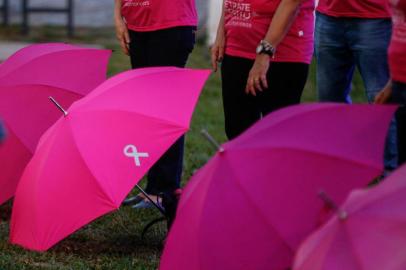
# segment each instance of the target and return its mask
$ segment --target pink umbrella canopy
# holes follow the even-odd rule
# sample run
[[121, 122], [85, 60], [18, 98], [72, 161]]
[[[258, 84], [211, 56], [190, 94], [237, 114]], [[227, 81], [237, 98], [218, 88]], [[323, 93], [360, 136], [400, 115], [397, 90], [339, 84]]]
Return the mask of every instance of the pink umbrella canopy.
[[51, 86], [68, 90], [83, 96], [87, 94], [106, 79], [107, 66], [111, 51], [77, 46], [63, 43], [43, 43], [28, 46], [18, 51], [7, 59], [4, 63], [0, 64], [0, 86], [10, 85], [35, 84]]
[[181, 198], [176, 218], [168, 237], [161, 261], [160, 269], [188, 269], [203, 270], [230, 269], [283, 270], [289, 268], [293, 263], [293, 256], [301, 241], [318, 226], [320, 214], [324, 205], [317, 197], [319, 190], [326, 190], [336, 202], [342, 202], [349, 191], [353, 188], [363, 186], [381, 173], [383, 168], [383, 147], [387, 129], [395, 107], [381, 106], [330, 104], [310, 104], [290, 107], [270, 114], [236, 139], [225, 144], [222, 148], [190, 181]]
[[406, 258], [405, 254], [406, 246], [406, 166], [403, 166], [377, 186], [368, 190], [361, 190], [353, 191], [334, 217], [319, 230], [311, 235], [301, 246], [296, 256], [294, 270], [301, 270], [402, 270], [406, 269]]
[[44, 134], [32, 159], [26, 167], [15, 196], [12, 215], [10, 238], [11, 242], [32, 250], [45, 251], [62, 239], [96, 218], [118, 208], [126, 196], [146, 172], [175, 141], [188, 130], [192, 113], [202, 88], [210, 72], [206, 70], [196, 70], [167, 67], [135, 70], [123, 73], [103, 83], [88, 96], [72, 105], [66, 117], [61, 119]]
[[68, 107], [75, 101], [81, 98], [106, 79], [107, 66], [111, 51], [85, 48], [64, 44], [54, 43], [29, 46], [17, 52], [0, 66], [0, 116], [4, 121], [7, 128], [7, 138], [0, 149], [0, 162], [3, 166], [0, 175], [0, 204], [8, 200], [14, 195], [16, 187], [23, 171], [34, 151], [40, 137], [61, 115], [49, 101], [48, 97], [53, 96], [58, 99], [63, 106]]

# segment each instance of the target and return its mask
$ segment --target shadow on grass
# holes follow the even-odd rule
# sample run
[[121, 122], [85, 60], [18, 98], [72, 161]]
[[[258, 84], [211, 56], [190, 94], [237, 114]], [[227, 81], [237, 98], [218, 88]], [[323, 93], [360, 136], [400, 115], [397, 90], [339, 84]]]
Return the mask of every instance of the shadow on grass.
[[10, 199], [9, 201], [1, 205], [0, 206], [0, 221], [9, 221], [11, 218], [12, 206], [12, 202]]
[[161, 222], [157, 223], [148, 230], [146, 234], [142, 238], [142, 230], [151, 220], [156, 218], [157, 213], [152, 210], [140, 211], [135, 211], [131, 209], [125, 209], [103, 217], [91, 224], [59, 243], [49, 251], [53, 253], [66, 253], [81, 256], [85, 255], [90, 257], [104, 255], [108, 256], [113, 255], [117, 257], [125, 257], [131, 255], [158, 253], [162, 251], [167, 231], [166, 226], [166, 222]]

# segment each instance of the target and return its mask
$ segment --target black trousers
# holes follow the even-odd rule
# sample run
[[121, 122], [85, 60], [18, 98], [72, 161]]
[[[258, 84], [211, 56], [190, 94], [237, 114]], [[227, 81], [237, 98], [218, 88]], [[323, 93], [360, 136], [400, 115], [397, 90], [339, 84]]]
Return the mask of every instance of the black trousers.
[[406, 163], [406, 83], [397, 82], [393, 81], [392, 92], [393, 90], [392, 101], [395, 103], [400, 105], [396, 113], [397, 129], [397, 133], [398, 155], [398, 165], [400, 166]]
[[[193, 50], [195, 42], [195, 32], [196, 28], [191, 26], [185, 26], [183, 27], [175, 27], [156, 31], [146, 32], [141, 32], [129, 31], [131, 43], [130, 44], [130, 56], [133, 69], [146, 67], [167, 66], [174, 66], [183, 68], [187, 61], [189, 55]], [[146, 192], [150, 194], [156, 195], [162, 192], [172, 191], [180, 187], [183, 163], [184, 141], [184, 136], [181, 136], [149, 170]]]
[[270, 87], [262, 92], [257, 92], [257, 96], [249, 95], [245, 93], [245, 89], [249, 72], [254, 64], [253, 60], [226, 55], [223, 60], [221, 68], [222, 76], [222, 88], [225, 123], [225, 130], [228, 138], [232, 139], [241, 134], [253, 124], [267, 114], [280, 108], [300, 103], [301, 96], [308, 76], [309, 65], [304, 63], [289, 63], [285, 62], [271, 63], [267, 74], [268, 86]]

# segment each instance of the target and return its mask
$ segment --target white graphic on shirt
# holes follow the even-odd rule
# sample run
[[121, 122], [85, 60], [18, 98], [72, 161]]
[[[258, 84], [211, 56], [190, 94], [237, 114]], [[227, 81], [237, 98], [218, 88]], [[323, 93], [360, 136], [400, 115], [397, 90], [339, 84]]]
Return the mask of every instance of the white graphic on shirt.
[[149, 157], [149, 154], [147, 153], [138, 152], [136, 146], [132, 145], [126, 145], [123, 151], [125, 156], [132, 158], [134, 158], [135, 165], [138, 167], [141, 167], [140, 158], [145, 158]]
[[231, 18], [227, 21], [227, 25], [232, 26], [238, 26], [248, 28], [252, 28], [252, 18], [253, 16], [250, 3], [244, 3], [244, 0], [225, 0], [224, 3], [224, 7], [226, 16]]
[[123, 2], [123, 7], [145, 7], [150, 6], [150, 1], [148, 0], [127, 0], [124, 4]]
[[393, 24], [393, 40], [399, 42], [406, 43], [406, 24], [405, 15], [403, 11], [398, 9], [394, 9], [392, 18]]

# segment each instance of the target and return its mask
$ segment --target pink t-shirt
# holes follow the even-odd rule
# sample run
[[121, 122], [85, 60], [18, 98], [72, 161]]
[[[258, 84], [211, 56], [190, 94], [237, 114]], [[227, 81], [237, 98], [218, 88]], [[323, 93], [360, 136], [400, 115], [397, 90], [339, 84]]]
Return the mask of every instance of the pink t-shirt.
[[[224, 4], [225, 12], [226, 54], [239, 57], [251, 59], [255, 59], [256, 55], [256, 48], [262, 38], [264, 39], [276, 10], [281, 0], [225, 0]], [[314, 40], [313, 36], [314, 30], [314, 0], [305, 0], [302, 4], [299, 12], [289, 31], [284, 38], [282, 42], [278, 45], [274, 59], [271, 61], [280, 62], [289, 62], [310, 63], [313, 55], [313, 46]]]
[[397, 81], [402, 83], [406, 83], [406, 16], [406, 0], [390, 0], [393, 10], [393, 14], [392, 18], [393, 24], [393, 29], [391, 43], [389, 49], [389, 61], [391, 76], [392, 80]]
[[388, 0], [319, 0], [317, 11], [326, 15], [337, 17], [343, 17], [366, 18], [390, 18], [390, 11], [389, 7]]
[[129, 29], [135, 31], [152, 31], [174, 27], [181, 26], [197, 26], [197, 14], [194, 0], [122, 0], [122, 4], [121, 13], [125, 20]]

